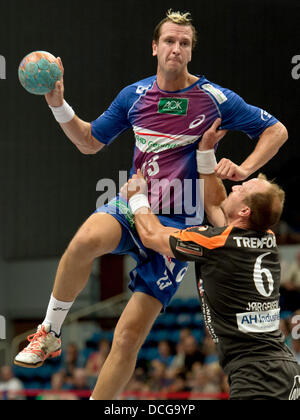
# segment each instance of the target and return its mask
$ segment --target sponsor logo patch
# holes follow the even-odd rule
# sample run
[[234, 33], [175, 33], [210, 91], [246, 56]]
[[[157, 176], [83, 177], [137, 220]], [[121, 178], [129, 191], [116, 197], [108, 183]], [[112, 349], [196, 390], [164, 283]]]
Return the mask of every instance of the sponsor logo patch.
[[187, 114], [188, 104], [189, 100], [185, 98], [161, 98], [159, 102], [158, 109], [159, 113], [175, 115], [185, 115]]
[[203, 256], [203, 249], [202, 247], [190, 242], [189, 243], [178, 240], [176, 247], [176, 250], [180, 252], [197, 256]]
[[248, 312], [237, 314], [236, 313], [238, 329], [242, 332], [247, 333], [261, 333], [275, 331], [279, 329], [280, 317], [280, 309], [275, 309], [268, 311], [252, 312]]
[[222, 91], [214, 87], [210, 84], [206, 84], [202, 85], [202, 88], [207, 91], [216, 99], [219, 104], [221, 104], [227, 101], [227, 98]]

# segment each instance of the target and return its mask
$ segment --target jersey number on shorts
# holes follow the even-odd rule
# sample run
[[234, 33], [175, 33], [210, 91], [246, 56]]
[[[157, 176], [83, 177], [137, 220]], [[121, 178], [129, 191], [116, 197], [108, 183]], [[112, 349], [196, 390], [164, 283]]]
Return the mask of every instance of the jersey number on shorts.
[[[160, 290], [162, 290], [166, 288], [167, 287], [172, 285], [172, 281], [169, 279], [169, 275], [166, 268], [166, 270], [164, 272], [164, 276], [160, 278], [157, 282], [157, 286], [158, 285]], [[187, 267], [183, 267], [179, 272], [176, 277], [176, 283], [181, 283], [187, 270]], [[173, 267], [171, 271], [173, 275], [173, 273], [172, 271], [175, 265], [174, 263], [170, 263], [173, 264]]]

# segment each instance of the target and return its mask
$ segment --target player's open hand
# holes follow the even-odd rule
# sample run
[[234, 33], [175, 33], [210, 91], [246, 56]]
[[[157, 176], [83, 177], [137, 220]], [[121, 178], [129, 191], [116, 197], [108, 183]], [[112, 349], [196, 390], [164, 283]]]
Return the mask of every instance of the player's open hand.
[[126, 198], [124, 199], [129, 200], [133, 195], [138, 194], [143, 194], [147, 195], [148, 191], [147, 187], [147, 183], [143, 176], [143, 175], [140, 169], [138, 169], [136, 174], [133, 175], [131, 179], [129, 179], [127, 183], [121, 188], [120, 193], [121, 197]]
[[217, 118], [209, 129], [204, 133], [200, 142], [198, 146], [198, 150], [203, 151], [211, 149], [213, 149], [216, 144], [225, 136], [228, 130], [219, 130], [222, 121], [221, 118]]
[[59, 56], [56, 60], [56, 61], [62, 72], [62, 75], [60, 80], [56, 82], [55, 88], [49, 93], [45, 95], [45, 98], [49, 106], [58, 107], [62, 106], [63, 105], [64, 97], [64, 84], [63, 80], [64, 70], [62, 62], [60, 57]]
[[230, 160], [225, 158], [222, 158], [216, 167], [215, 172], [218, 177], [222, 179], [227, 179], [235, 181], [241, 181], [246, 179], [249, 175], [247, 171], [240, 166], [237, 165]]

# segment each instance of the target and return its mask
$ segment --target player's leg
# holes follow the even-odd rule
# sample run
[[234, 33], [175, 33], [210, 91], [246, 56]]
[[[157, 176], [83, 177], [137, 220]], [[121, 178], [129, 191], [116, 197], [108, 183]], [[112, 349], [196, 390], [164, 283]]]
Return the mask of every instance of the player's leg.
[[124, 388], [133, 374], [136, 363], [138, 353], [146, 338], [155, 320], [159, 314], [162, 308], [161, 302], [149, 295], [139, 292], [135, 292], [132, 296], [122, 314], [115, 329], [114, 337], [111, 350], [101, 370], [92, 398], [96, 400], [107, 400], [116, 398]]
[[53, 296], [58, 300], [66, 302], [71, 302], [75, 299], [85, 286], [89, 278], [94, 260], [98, 257], [111, 252], [116, 249], [121, 239], [122, 233], [122, 228], [120, 224], [114, 217], [109, 214], [103, 213], [95, 213], [86, 221], [76, 234], [69, 245], [59, 264], [55, 280], [53, 292]]
[[29, 338], [30, 344], [21, 352], [15, 357], [15, 364], [26, 367], [36, 367], [41, 366], [48, 357], [54, 357], [60, 354], [61, 342], [59, 338], [61, 327], [70, 308], [73, 302], [77, 296], [85, 286], [90, 275], [94, 259], [100, 256], [111, 252], [117, 248], [122, 236], [122, 228], [120, 224], [114, 217], [109, 214], [103, 213], [95, 213], [86, 221], [76, 234], [60, 261], [55, 280], [54, 287], [47, 310], [46, 317], [42, 325], [38, 329], [37, 333]]

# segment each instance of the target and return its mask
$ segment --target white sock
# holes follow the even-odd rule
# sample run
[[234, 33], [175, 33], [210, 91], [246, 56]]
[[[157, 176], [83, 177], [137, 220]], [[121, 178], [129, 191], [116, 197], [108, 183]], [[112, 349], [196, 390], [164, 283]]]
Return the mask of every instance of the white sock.
[[56, 300], [52, 294], [51, 295], [47, 311], [46, 316], [42, 324], [50, 324], [51, 326], [51, 331], [54, 331], [57, 336], [61, 335], [60, 334], [61, 328], [64, 321], [68, 313], [74, 302], [64, 302]]

